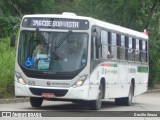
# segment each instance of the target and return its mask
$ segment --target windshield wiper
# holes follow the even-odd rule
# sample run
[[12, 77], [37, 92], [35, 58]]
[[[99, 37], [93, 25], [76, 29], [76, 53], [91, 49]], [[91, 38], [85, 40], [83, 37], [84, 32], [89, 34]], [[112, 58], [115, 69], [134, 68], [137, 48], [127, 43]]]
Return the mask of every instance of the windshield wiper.
[[69, 30], [67, 34], [55, 44], [55, 50], [54, 51], [62, 45], [64, 41], [66, 41], [72, 32], [72, 30]]

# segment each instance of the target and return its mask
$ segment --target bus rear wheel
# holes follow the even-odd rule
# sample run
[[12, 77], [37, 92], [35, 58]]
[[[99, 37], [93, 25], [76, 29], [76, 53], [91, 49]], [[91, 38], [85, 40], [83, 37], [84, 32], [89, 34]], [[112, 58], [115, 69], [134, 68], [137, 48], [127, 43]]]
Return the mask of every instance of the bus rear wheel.
[[30, 97], [30, 103], [32, 107], [41, 107], [43, 100], [43, 98], [34, 97]]
[[120, 98], [116, 98], [115, 101], [116, 104], [119, 105], [131, 106], [132, 105], [132, 101], [134, 93], [134, 91], [133, 84], [131, 84], [129, 93], [128, 97]]
[[98, 94], [97, 99], [93, 101], [90, 101], [89, 106], [90, 104], [90, 109], [93, 110], [99, 110], [101, 107], [102, 103], [102, 99], [103, 91], [102, 84], [100, 83]]

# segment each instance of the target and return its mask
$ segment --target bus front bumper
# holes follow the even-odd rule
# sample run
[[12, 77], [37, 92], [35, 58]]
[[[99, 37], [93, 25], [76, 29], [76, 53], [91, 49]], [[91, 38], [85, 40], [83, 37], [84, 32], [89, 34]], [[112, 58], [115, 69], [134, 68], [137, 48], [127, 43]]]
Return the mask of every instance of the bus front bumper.
[[89, 99], [88, 94], [89, 89], [89, 85], [85, 85], [78, 87], [61, 88], [59, 87], [50, 87], [34, 86], [27, 85], [19, 84], [21, 83], [15, 81], [15, 96], [20, 96], [37, 97], [42, 97], [42, 94], [45, 93], [53, 93], [55, 96], [55, 98], [66, 99], [74, 99], [83, 100], [87, 100]]

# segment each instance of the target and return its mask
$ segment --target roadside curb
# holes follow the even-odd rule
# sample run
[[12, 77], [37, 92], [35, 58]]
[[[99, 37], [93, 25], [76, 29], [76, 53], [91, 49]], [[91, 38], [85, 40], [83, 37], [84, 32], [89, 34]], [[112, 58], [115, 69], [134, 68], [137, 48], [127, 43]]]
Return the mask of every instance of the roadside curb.
[[14, 103], [27, 102], [29, 101], [29, 98], [27, 97], [25, 98], [19, 98], [5, 99], [0, 99], [0, 104]]

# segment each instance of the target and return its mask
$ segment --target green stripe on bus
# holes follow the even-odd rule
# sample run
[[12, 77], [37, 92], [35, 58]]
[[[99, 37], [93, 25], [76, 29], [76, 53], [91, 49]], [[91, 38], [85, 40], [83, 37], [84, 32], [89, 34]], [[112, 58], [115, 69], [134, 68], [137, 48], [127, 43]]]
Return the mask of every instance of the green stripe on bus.
[[138, 66], [138, 72], [144, 73], [148, 73], [149, 69], [148, 71], [148, 67]]
[[113, 67], [117, 67], [117, 64], [112, 64], [104, 63], [100, 65], [102, 66]]

